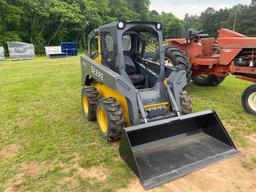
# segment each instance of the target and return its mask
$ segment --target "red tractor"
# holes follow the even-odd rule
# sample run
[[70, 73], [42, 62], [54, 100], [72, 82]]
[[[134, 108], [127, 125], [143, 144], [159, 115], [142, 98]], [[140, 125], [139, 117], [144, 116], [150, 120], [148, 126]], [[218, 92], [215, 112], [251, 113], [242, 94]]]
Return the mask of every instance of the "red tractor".
[[[172, 39], [167, 39], [166, 41], [168, 45], [165, 50], [166, 60], [170, 65], [178, 65], [184, 68], [187, 72], [187, 77], [192, 79], [195, 84], [205, 86], [216, 86], [222, 82], [227, 75], [231, 74], [237, 77], [237, 78], [253, 82], [255, 83], [248, 87], [244, 92], [242, 96], [242, 104], [246, 111], [252, 114], [256, 115], [256, 42], [256, 37], [249, 37], [231, 30], [223, 28], [219, 29], [217, 39], [211, 37], [207, 34], [203, 34], [202, 32], [191, 28], [188, 31], [186, 38]], [[175, 62], [174, 57], [181, 57], [184, 52], [189, 59], [190, 64], [185, 62]]]

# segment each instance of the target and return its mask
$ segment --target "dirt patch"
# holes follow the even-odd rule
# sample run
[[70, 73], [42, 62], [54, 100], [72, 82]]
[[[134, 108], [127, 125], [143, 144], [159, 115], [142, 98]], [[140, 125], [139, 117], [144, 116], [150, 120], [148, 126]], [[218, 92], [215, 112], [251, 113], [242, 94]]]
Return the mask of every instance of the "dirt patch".
[[9, 181], [6, 186], [4, 191], [7, 192], [17, 192], [21, 190], [21, 186], [23, 182], [22, 177], [23, 176], [20, 176], [16, 177], [16, 178]]
[[40, 171], [40, 166], [39, 164], [35, 162], [30, 162], [32, 163], [25, 163], [21, 164], [18, 174], [14, 177], [8, 181], [5, 187], [5, 192], [16, 192], [21, 190], [22, 182], [23, 184], [23, 179], [25, 175], [29, 175], [34, 177], [38, 175]]
[[6, 182], [5, 187], [5, 191], [8, 192], [13, 192], [20, 191], [21, 189], [21, 187], [24, 181], [24, 179], [27, 176], [34, 178], [35, 178], [41, 174], [42, 172], [43, 171], [52, 169], [56, 163], [56, 161], [55, 160], [50, 162], [46, 161], [40, 163], [36, 162], [25, 162], [21, 163], [17, 174], [12, 178]]
[[74, 182], [75, 178], [74, 180], [74, 177], [64, 177], [63, 179], [62, 177], [61, 183], [69, 184]]
[[240, 156], [232, 159], [226, 160], [213, 165], [194, 173], [188, 175], [180, 179], [174, 181], [163, 186], [164, 189], [172, 189], [173, 192], [177, 191], [199, 191], [197, 192], [203, 191], [220, 192], [218, 191], [226, 192], [230, 191], [231, 192], [239, 192], [241, 191], [252, 192], [256, 190], [256, 176], [247, 170], [242, 166], [240, 160]]
[[[176, 180], [172, 181], [148, 191], [146, 192], [196, 192], [248, 192], [256, 192], [256, 164], [252, 163], [252, 158], [255, 157], [256, 152], [255, 143], [253, 143], [255, 136], [249, 138], [250, 142], [249, 146], [240, 149], [241, 153], [238, 157], [235, 157], [227, 160], [221, 161], [198, 171], [185, 176]], [[145, 192], [138, 179], [135, 180], [131, 181], [127, 188], [121, 189], [117, 192]]]
[[69, 176], [62, 178], [59, 183], [59, 184], [56, 189], [56, 191], [77, 191], [79, 188], [79, 181], [73, 177], [67, 177]]
[[255, 147], [256, 141], [256, 134], [254, 134], [249, 136], [246, 138], [250, 140], [248, 141], [251, 141], [252, 145], [254, 145]]
[[114, 142], [110, 143], [111, 146], [117, 149], [119, 149], [119, 142]]
[[[141, 185], [138, 179], [134, 180], [133, 179], [130, 183], [127, 188], [123, 188], [118, 190], [117, 192], [143, 192], [145, 191]], [[148, 190], [148, 192], [149, 192], [153, 190]]]
[[256, 176], [256, 147], [255, 149], [256, 143], [256, 135], [254, 134], [255, 135], [248, 136], [247, 139], [249, 142], [249, 144], [247, 148], [246, 146], [246, 150], [242, 150], [242, 152], [240, 158], [241, 163], [243, 167], [252, 173]]
[[23, 146], [19, 144], [11, 144], [9, 145], [8, 145], [4, 147], [0, 150], [0, 159], [6, 159], [16, 154], [19, 150], [23, 148]]
[[71, 168], [69, 165], [61, 163], [60, 166], [62, 172], [66, 174], [70, 172]]
[[102, 182], [106, 180], [107, 176], [107, 169], [105, 167], [101, 166], [92, 166], [92, 167], [85, 169], [81, 167], [80, 166], [77, 170], [80, 177], [85, 178], [93, 178], [98, 180]]
[[78, 175], [82, 178], [90, 178], [97, 179], [97, 180], [102, 182], [106, 180], [108, 171], [104, 166], [93, 166], [88, 168], [84, 168], [79, 165], [79, 160], [81, 160], [81, 155], [77, 153], [75, 153], [74, 156], [74, 158], [69, 161], [69, 164], [63, 164], [61, 167], [63, 172], [66, 173], [64, 172], [68, 173], [71, 169], [75, 169]]
[[73, 163], [79, 163], [77, 162], [81, 159], [81, 155], [79, 153], [75, 153], [73, 158], [68, 162]]
[[226, 129], [230, 134], [231, 131], [236, 129], [237, 128], [229, 124], [225, 123], [223, 123], [225, 128], [226, 128]]
[[25, 120], [18, 121], [17, 123], [19, 127], [24, 128], [30, 125], [31, 124], [31, 120], [27, 119], [23, 119]]
[[42, 167], [41, 165], [35, 162], [29, 162], [31, 163], [23, 164], [22, 163], [20, 170], [19, 169], [20, 174], [33, 176], [34, 177], [38, 175], [39, 175], [40, 171]]
[[117, 155], [112, 159], [117, 162], [118, 161], [122, 161], [122, 159], [120, 155]]

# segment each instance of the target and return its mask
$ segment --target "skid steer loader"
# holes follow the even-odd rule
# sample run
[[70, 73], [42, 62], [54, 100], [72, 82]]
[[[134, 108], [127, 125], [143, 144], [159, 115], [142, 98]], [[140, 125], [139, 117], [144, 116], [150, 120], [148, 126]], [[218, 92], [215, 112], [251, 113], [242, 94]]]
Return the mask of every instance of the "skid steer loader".
[[[82, 93], [81, 98], [84, 112], [89, 121], [97, 120], [99, 133], [102, 138], [107, 141], [113, 141], [121, 138], [119, 150], [122, 158], [140, 179], [145, 189], [151, 188], [182, 176], [220, 160], [233, 156], [238, 152], [216, 113], [211, 110], [200, 112], [192, 113], [191, 100], [184, 89], [187, 83], [185, 70], [165, 65], [165, 59], [163, 47], [162, 24], [155, 22], [127, 21], [119, 21], [102, 26], [90, 33], [88, 39], [88, 55], [81, 56]], [[173, 62], [187, 62], [187, 57], [180, 53]], [[155, 57], [159, 58], [156, 63]]]

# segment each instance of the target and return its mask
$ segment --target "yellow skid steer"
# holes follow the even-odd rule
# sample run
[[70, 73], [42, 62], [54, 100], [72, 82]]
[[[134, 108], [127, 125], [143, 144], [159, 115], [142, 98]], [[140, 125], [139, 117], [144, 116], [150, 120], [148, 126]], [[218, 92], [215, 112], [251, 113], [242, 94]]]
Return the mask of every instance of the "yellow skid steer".
[[[82, 102], [84, 112], [89, 121], [97, 120], [100, 137], [107, 141], [113, 141], [121, 138], [120, 145], [120, 155], [128, 165], [140, 179], [143, 186], [148, 189], [177, 178], [215, 162], [238, 154], [236, 148], [216, 113], [211, 110], [196, 113], [192, 113], [191, 99], [185, 90], [187, 84], [186, 69], [165, 64], [165, 59], [163, 45], [162, 27], [161, 23], [155, 22], [129, 21], [119, 21], [102, 26], [90, 33], [88, 39], [88, 55], [81, 57], [82, 89]], [[190, 67], [188, 60], [181, 50], [176, 50], [175, 57], [170, 58], [172, 63], [182, 63], [184, 67]]]

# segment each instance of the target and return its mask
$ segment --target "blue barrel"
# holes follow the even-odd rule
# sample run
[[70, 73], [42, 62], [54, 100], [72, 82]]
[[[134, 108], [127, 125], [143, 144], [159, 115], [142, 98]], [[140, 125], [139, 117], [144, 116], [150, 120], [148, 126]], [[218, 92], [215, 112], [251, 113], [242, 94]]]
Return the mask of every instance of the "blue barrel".
[[66, 53], [68, 56], [76, 56], [78, 51], [77, 47], [77, 43], [75, 42], [61, 42], [61, 46], [62, 52]]

